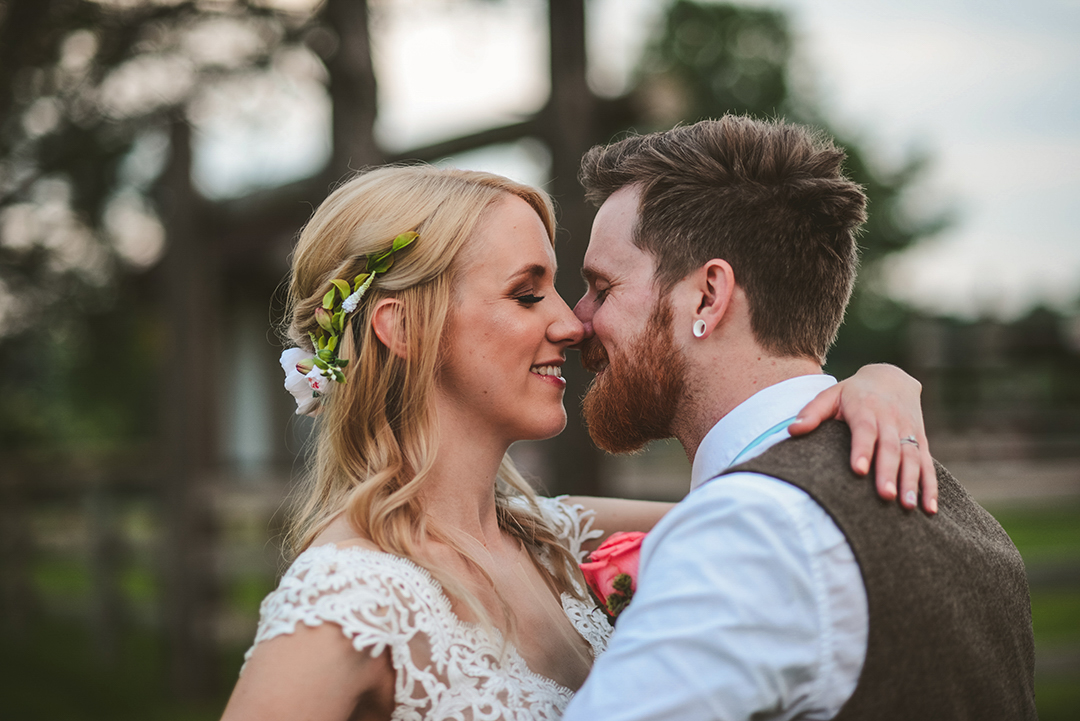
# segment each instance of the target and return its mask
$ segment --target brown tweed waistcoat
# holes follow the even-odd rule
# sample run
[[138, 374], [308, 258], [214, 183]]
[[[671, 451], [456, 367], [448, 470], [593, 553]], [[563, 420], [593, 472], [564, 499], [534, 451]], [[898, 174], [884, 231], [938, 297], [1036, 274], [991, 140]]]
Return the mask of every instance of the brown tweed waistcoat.
[[882, 721], [896, 720], [969, 719], [975, 721], [1035, 719], [1034, 682], [1034, 652], [1028, 587], [1022, 559], [1007, 534], [988, 512], [977, 505], [947, 470], [938, 463], [939, 511], [935, 516], [902, 509], [897, 503], [880, 500], [870, 480], [856, 476], [849, 467], [850, 435], [847, 425], [832, 420], [807, 436], [783, 441], [761, 455], [724, 472], [749, 471], [773, 476], [803, 490], [827, 511], [845, 535], [860, 566], [869, 604], [869, 631], [867, 655], [856, 690], [836, 718]]

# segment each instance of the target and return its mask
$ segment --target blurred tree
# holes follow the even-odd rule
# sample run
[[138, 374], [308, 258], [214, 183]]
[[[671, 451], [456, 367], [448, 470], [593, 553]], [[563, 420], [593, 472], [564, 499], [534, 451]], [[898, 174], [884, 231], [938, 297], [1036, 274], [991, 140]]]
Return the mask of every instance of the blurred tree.
[[[165, 232], [160, 219], [160, 178], [171, 154], [170, 128], [176, 121], [187, 122], [212, 93], [235, 82], [253, 82], [262, 74], [295, 72], [299, 64], [283, 62], [291, 54], [312, 54], [303, 41], [318, 25], [311, 12], [286, 12], [258, 2], [117, 2], [90, 0], [5, 0], [0, 3], [0, 346], [25, 348], [36, 343], [64, 343], [63, 338], [47, 337], [84, 313], [101, 313], [115, 307], [119, 277], [153, 268], [165, 251]], [[4, 428], [24, 438], [30, 429]], [[61, 440], [55, 427], [50, 438], [38, 441]]]
[[[268, 198], [241, 208], [210, 202], [192, 187], [191, 127], [212, 112], [215, 98], [241, 95], [291, 83], [313, 85], [339, 103], [333, 117], [337, 167], [379, 162], [372, 136], [375, 85], [368, 42], [366, 3], [347, 0], [285, 4], [244, 0], [5, 0], [0, 3], [0, 362], [21, 372], [0, 376], [0, 446], [16, 469], [21, 461], [60, 467], [74, 454], [85, 467], [101, 467], [101, 454], [152, 439], [154, 451], [134, 462], [155, 466], [149, 475], [160, 480], [166, 526], [164, 615], [170, 641], [172, 687], [183, 697], [204, 698], [217, 686], [215, 625], [217, 596], [209, 486], [216, 459], [216, 360], [224, 267], [231, 259], [251, 265], [250, 255], [227, 251], [240, 237], [261, 236], [263, 254], [275, 235], [290, 236], [307, 216], [303, 204], [267, 213]], [[309, 199], [325, 193], [326, 179], [317, 176], [298, 198]], [[267, 298], [284, 270], [278, 265], [264, 294]], [[258, 225], [278, 220], [272, 231]]]
[[794, 67], [796, 46], [785, 14], [780, 10], [683, 0], [673, 2], [639, 67], [635, 103], [648, 130], [730, 113], [785, 119], [825, 129], [848, 154], [846, 167], [851, 177], [864, 186], [869, 199], [869, 219], [860, 238], [862, 265], [859, 281], [837, 344], [830, 355], [830, 369], [845, 376], [864, 363], [879, 361], [901, 363], [904, 359], [903, 334], [897, 332], [909, 311], [884, 295], [880, 284], [881, 259], [940, 230], [948, 220], [944, 215], [922, 215], [907, 203], [909, 191], [916, 185], [928, 162], [925, 156], [911, 155], [897, 167], [889, 168], [875, 162], [870, 147], [831, 125], [808, 85], [805, 70], [799, 76]]

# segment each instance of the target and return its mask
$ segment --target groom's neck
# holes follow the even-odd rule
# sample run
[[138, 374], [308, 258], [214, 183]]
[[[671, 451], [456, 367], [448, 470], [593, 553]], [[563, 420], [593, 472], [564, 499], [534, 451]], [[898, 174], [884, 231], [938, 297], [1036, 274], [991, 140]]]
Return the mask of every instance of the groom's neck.
[[684, 398], [672, 429], [675, 436], [682, 444], [689, 460], [692, 464], [698, 447], [705, 436], [717, 422], [746, 400], [765, 388], [799, 376], [821, 374], [823, 369], [817, 362], [806, 358], [780, 357], [768, 355], [755, 343], [740, 349], [729, 346], [718, 353], [701, 353], [689, 359]]

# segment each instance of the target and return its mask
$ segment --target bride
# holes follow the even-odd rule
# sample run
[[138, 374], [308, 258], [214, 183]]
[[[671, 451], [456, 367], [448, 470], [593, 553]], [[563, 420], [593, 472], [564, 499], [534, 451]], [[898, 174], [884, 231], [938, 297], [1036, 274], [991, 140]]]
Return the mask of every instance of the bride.
[[[361, 174], [334, 191], [312, 216], [294, 252], [287, 319], [289, 339], [299, 347], [282, 355], [302, 412], [317, 414], [313, 462], [289, 535], [296, 558], [276, 589], [263, 601], [258, 633], [224, 715], [224, 719], [557, 719], [606, 643], [611, 627], [586, 594], [577, 564], [584, 553], [614, 531], [648, 531], [671, 506], [667, 504], [611, 499], [537, 497], [506, 455], [514, 441], [553, 437], [565, 427], [563, 366], [567, 351], [582, 339], [583, 327], [555, 289], [554, 223], [551, 202], [541, 191], [486, 173], [418, 166], [381, 168]], [[893, 369], [845, 381], [819, 408], [841, 402], [848, 417], [854, 412], [886, 420], [905, 413], [918, 415], [916, 399], [883, 407], [881, 401], [918, 384]], [[855, 442], [873, 448], [874, 423], [868, 423]]]

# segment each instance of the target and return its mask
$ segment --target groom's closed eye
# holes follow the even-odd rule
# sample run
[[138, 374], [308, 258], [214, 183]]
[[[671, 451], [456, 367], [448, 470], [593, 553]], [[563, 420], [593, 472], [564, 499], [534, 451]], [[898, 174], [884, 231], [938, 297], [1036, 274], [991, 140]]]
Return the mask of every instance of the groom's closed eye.
[[582, 276], [586, 283], [587, 293], [593, 295], [595, 303], [599, 305], [603, 303], [611, 287], [609, 282], [602, 276], [596, 272], [587, 268], [582, 268]]

